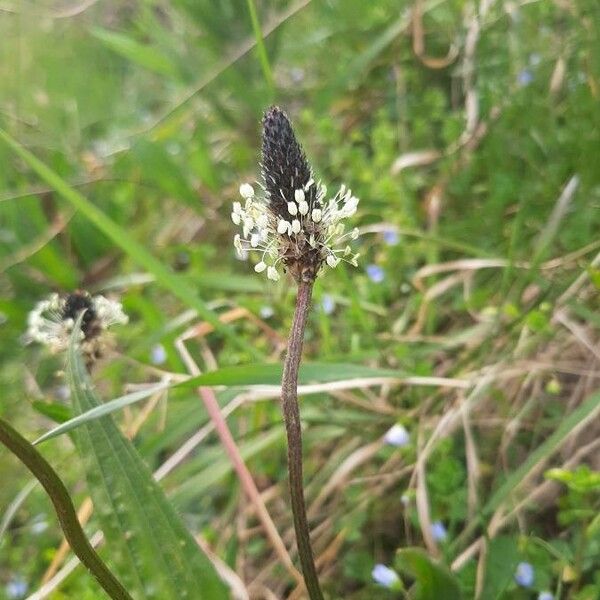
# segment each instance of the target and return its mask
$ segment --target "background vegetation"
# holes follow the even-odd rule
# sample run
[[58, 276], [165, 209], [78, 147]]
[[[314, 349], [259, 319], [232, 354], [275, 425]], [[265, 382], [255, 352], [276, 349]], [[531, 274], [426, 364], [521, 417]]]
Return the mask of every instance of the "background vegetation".
[[[318, 173], [331, 189], [345, 181], [359, 198], [359, 269], [341, 266], [319, 279], [304, 355], [318, 365], [306, 381], [322, 383], [303, 397], [307, 494], [318, 567], [330, 598], [394, 598], [402, 594], [372, 581], [376, 562], [404, 571], [398, 548], [420, 545], [454, 571], [465, 597], [532, 599], [546, 589], [556, 597], [589, 600], [600, 598], [599, 374], [600, 200], [600, 13], [597, 0], [450, 0], [378, 1], [128, 0], [64, 2], [3, 0], [0, 6], [0, 126], [92, 203], [81, 207], [49, 185], [7, 143], [0, 142], [0, 298], [2, 416], [32, 440], [72, 414], [62, 370], [65, 358], [22, 343], [28, 310], [46, 293], [84, 288], [121, 298], [131, 323], [116, 330], [115, 350], [93, 373], [98, 395], [106, 401], [174, 373], [188, 373], [173, 344], [186, 328], [211, 316], [230, 320], [229, 335], [206, 326], [188, 345], [201, 370], [222, 372], [218, 401], [236, 406], [228, 421], [292, 557], [292, 528], [287, 499], [284, 438], [277, 400], [244, 385], [257, 364], [278, 362], [294, 299], [288, 283], [268, 284], [234, 254], [229, 213], [240, 182], [257, 179], [261, 112], [273, 101], [287, 109]], [[190, 530], [241, 577], [253, 598], [302, 597], [267, 541], [215, 434], [209, 434], [187, 455], [184, 445], [209, 419], [193, 388], [176, 388], [148, 398], [113, 415], [153, 471], [178, 456], [161, 485]], [[48, 500], [17, 461], [1, 451], [0, 597], [25, 598], [68, 563], [59, 550], [62, 536]], [[81, 506], [88, 496], [84, 468], [68, 435], [40, 445]], [[75, 569], [45, 597], [95, 599], [104, 595], [82, 568]], [[137, 243], [179, 278], [168, 281], [140, 258]], [[384, 434], [398, 422], [409, 432], [409, 441], [397, 447], [383, 441]], [[93, 207], [119, 227], [111, 238], [98, 223]], [[394, 377], [372, 380], [364, 366], [394, 369]], [[533, 580], [523, 579], [518, 563], [532, 565]], [[352, 364], [356, 369], [330, 370], [321, 363]], [[91, 536], [99, 526], [92, 512], [86, 527]], [[446, 380], [398, 380], [399, 375]]]

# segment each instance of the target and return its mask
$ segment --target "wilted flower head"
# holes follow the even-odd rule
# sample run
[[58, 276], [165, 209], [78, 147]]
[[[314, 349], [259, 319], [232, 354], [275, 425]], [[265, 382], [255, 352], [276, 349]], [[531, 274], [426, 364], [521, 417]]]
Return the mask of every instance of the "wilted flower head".
[[28, 329], [25, 337], [27, 342], [36, 342], [46, 345], [54, 352], [65, 350], [68, 346], [71, 333], [76, 320], [81, 312], [85, 310], [81, 324], [80, 340], [85, 353], [98, 353], [101, 334], [113, 324], [127, 324], [128, 318], [124, 313], [120, 303], [110, 300], [100, 295], [93, 296], [83, 291], [76, 291], [63, 297], [55, 293], [38, 303], [28, 316]]
[[240, 194], [244, 202], [234, 202], [231, 216], [234, 223], [242, 227], [242, 236], [236, 235], [233, 242], [239, 254], [255, 249], [262, 255], [255, 267], [256, 272], [266, 272], [268, 279], [279, 280], [279, 265], [290, 272], [297, 281], [313, 281], [324, 262], [333, 269], [342, 259], [355, 266], [359, 254], [354, 254], [347, 242], [358, 237], [358, 229], [347, 233], [341, 220], [355, 213], [359, 201], [344, 184], [333, 197], [327, 199], [327, 188], [320, 182], [315, 181], [312, 169], [285, 113], [279, 107], [270, 107], [263, 118], [262, 155], [262, 190], [258, 195], [251, 184], [245, 183], [240, 186]]

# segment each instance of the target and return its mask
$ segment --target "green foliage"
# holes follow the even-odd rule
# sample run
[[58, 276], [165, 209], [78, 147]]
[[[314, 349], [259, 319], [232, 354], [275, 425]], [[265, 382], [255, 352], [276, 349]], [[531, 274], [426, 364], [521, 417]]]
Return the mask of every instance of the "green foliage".
[[[374, 585], [371, 573], [374, 563], [393, 564], [398, 549], [410, 548], [402, 581], [416, 593], [418, 574], [440, 569], [465, 598], [530, 600], [543, 591], [574, 600], [600, 597], [597, 465], [591, 464], [598, 408], [599, 270], [600, 191], [597, 125], [600, 121], [600, 15], [597, 1], [484, 3], [461, 0], [421, 1], [424, 51], [418, 57], [413, 3], [382, 1], [198, 0], [60, 3], [6, 0], [0, 13], [0, 129], [0, 328], [0, 413], [31, 440], [40, 439], [80, 504], [86, 497], [85, 473], [70, 442], [77, 434], [111, 421], [111, 435], [141, 425], [124, 455], [103, 452], [103, 461], [132, 460], [132, 446], [148, 468], [159, 469], [201, 431], [204, 435], [160, 483], [190, 532], [198, 534], [248, 583], [258, 578], [279, 598], [291, 594], [292, 581], [275, 560], [192, 386], [212, 385], [234, 435], [282, 536], [289, 536], [283, 434], [277, 401], [246, 386], [275, 385], [293, 297], [289, 284], [268, 285], [234, 255], [229, 212], [240, 182], [258, 179], [259, 116], [271, 100], [287, 109], [319, 177], [333, 190], [344, 181], [362, 201], [354, 223], [361, 228], [359, 269], [339, 267], [318, 280], [306, 343], [302, 382], [343, 386], [301, 397], [307, 498], [326, 591], [331, 598], [397, 598], [401, 592]], [[43, 295], [80, 287], [120, 297], [130, 318], [92, 376], [100, 395], [114, 400], [72, 412], [64, 390], [64, 358], [21, 343], [29, 311]], [[29, 594], [38, 589], [62, 539], [56, 526], [36, 534], [36, 523], [49, 523], [47, 499], [36, 489], [21, 497], [29, 482], [17, 464], [0, 457], [0, 511], [6, 526], [0, 541], [0, 599], [12, 581], [25, 580]], [[424, 485], [431, 521], [442, 521], [448, 532], [438, 563], [413, 549], [423, 545], [422, 516], [417, 509], [415, 464], [426, 448]], [[400, 384], [354, 387], [360, 377], [441, 376], [476, 387]], [[174, 346], [178, 336], [200, 320], [202, 337], [186, 342], [202, 374], [186, 383], [173, 383], [190, 374]], [[57, 598], [95, 598], [77, 570], [51, 593]], [[451, 564], [505, 515], [507, 522], [487, 540], [485, 562], [476, 553], [448, 575]], [[377, 446], [393, 423], [402, 423], [411, 436], [407, 447]], [[531, 589], [514, 581], [517, 563], [531, 563], [536, 575]], [[175, 375], [165, 395], [153, 405], [150, 393], [166, 375]], [[465, 131], [472, 98], [478, 99], [475, 138]], [[561, 192], [574, 177], [578, 183], [563, 211], [556, 212]], [[367, 265], [381, 266], [385, 278], [376, 283], [367, 274]], [[402, 167], [424, 150], [439, 157]], [[154, 545], [147, 523], [139, 521], [142, 538]], [[152, 364], [157, 344], [165, 351], [165, 362]], [[551, 480], [553, 493], [528, 496]], [[94, 514], [89, 534], [108, 517]], [[451, 56], [443, 67], [427, 61]], [[441, 263], [447, 270], [422, 272]], [[471, 63], [466, 48], [474, 40]]]
[[[84, 425], [77, 430], [76, 440], [79, 452], [83, 460], [92, 498], [98, 509], [99, 519], [110, 551], [111, 561], [130, 591], [138, 598], [202, 598], [220, 600], [228, 597], [225, 586], [217, 575], [214, 567], [203, 552], [169, 502], [133, 446], [118, 429], [108, 415]], [[79, 352], [76, 334], [72, 334], [69, 348], [67, 370], [73, 408], [78, 414], [99, 406]]]
[[442, 597], [452, 600], [460, 600], [462, 596], [458, 581], [448, 570], [434, 562], [425, 551], [419, 548], [405, 548], [398, 550], [396, 556], [396, 563], [400, 569], [416, 581], [409, 593], [409, 597], [415, 600], [435, 600]]

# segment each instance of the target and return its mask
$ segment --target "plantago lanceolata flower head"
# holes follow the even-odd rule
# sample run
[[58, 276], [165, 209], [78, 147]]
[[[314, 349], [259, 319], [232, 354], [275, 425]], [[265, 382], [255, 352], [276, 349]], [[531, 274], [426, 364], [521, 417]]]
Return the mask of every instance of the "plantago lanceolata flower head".
[[76, 320], [81, 312], [85, 310], [81, 325], [80, 337], [83, 351], [87, 354], [97, 354], [100, 348], [101, 336], [106, 329], [115, 324], [127, 324], [128, 318], [123, 311], [120, 303], [110, 300], [100, 295], [93, 296], [83, 291], [77, 291], [64, 296], [55, 293], [38, 303], [28, 316], [28, 329], [25, 337], [28, 342], [36, 342], [46, 345], [55, 353], [64, 350], [68, 347], [70, 335]]
[[297, 281], [313, 281], [324, 264], [334, 269], [343, 259], [356, 267], [358, 254], [354, 254], [348, 243], [359, 235], [356, 229], [346, 233], [342, 220], [354, 214], [359, 201], [344, 184], [333, 197], [327, 198], [326, 186], [317, 181], [285, 113], [277, 107], [271, 107], [265, 114], [263, 121], [262, 154], [262, 188], [258, 194], [252, 185], [245, 183], [240, 186], [241, 202], [234, 202], [231, 216], [234, 223], [242, 227], [242, 235], [235, 235], [234, 244], [239, 254], [253, 249], [260, 253], [260, 261], [254, 266], [257, 273], [265, 272], [269, 280], [279, 280], [281, 268], [290, 272]]

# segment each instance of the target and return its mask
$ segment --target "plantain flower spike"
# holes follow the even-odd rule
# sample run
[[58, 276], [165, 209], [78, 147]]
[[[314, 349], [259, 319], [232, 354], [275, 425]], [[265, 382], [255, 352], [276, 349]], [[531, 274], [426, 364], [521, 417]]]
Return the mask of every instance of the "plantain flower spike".
[[290, 272], [296, 281], [313, 282], [324, 264], [333, 269], [343, 260], [357, 267], [358, 255], [354, 253], [348, 242], [359, 237], [357, 228], [347, 232], [342, 221], [356, 212], [359, 201], [344, 184], [333, 197], [327, 198], [327, 188], [320, 181], [316, 182], [313, 171], [286, 115], [279, 107], [273, 106], [266, 111], [263, 120], [262, 149], [262, 183], [258, 194], [250, 183], [243, 183], [239, 189], [241, 200], [233, 203], [232, 222], [243, 230], [234, 237], [234, 245], [239, 255], [243, 255], [248, 251], [258, 251], [259, 259], [254, 268], [257, 273], [265, 272], [268, 280], [279, 281], [281, 270]]
[[82, 320], [79, 335], [82, 350], [87, 357], [100, 358], [105, 347], [104, 331], [113, 325], [118, 324], [125, 324], [129, 321], [120, 303], [106, 298], [100, 295], [92, 296], [84, 291], [78, 290], [66, 295], [60, 295], [55, 293], [40, 301], [28, 315], [28, 328], [24, 338], [28, 342], [36, 342], [48, 346], [52, 353], [64, 351], [68, 347], [70, 336], [76, 321], [81, 311], [85, 311]]

